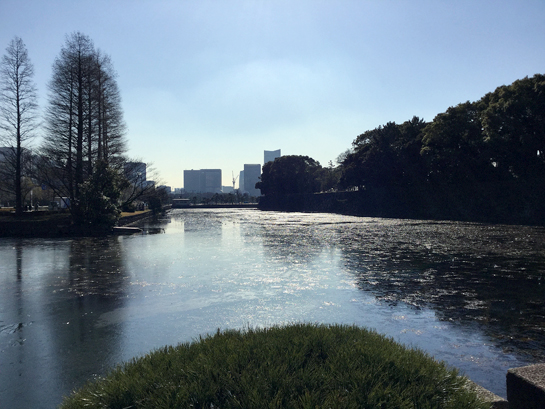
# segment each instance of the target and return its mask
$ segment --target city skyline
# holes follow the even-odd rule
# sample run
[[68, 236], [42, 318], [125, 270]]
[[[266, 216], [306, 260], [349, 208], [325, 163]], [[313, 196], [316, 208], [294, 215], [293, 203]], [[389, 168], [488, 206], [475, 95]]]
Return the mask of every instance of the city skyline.
[[2, 56], [15, 35], [25, 42], [34, 68], [41, 112], [47, 104], [47, 83], [51, 79], [53, 62], [59, 54], [67, 35], [77, 31], [89, 36], [101, 51], [110, 55], [117, 74], [127, 129], [128, 155], [132, 160], [149, 164], [148, 170], [157, 169], [157, 183], [182, 188], [184, 169], [222, 168], [222, 185], [232, 185], [232, 173], [238, 174], [245, 164], [262, 163], [263, 151], [282, 147], [282, 155], [308, 155], [325, 166], [349, 148], [357, 135], [392, 121], [400, 123], [416, 115], [428, 122], [451, 106], [477, 100], [497, 87], [544, 71], [545, 2], [534, 0], [436, 2], [432, 0], [336, 2], [303, 0], [296, 2], [215, 1], [183, 2], [168, 0], [133, 2], [129, 1], [3, 0], [0, 6], [0, 47]]

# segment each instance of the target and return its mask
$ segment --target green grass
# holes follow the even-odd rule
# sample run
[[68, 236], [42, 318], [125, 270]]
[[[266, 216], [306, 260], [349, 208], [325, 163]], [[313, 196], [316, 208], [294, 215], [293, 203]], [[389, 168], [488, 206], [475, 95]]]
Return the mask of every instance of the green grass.
[[444, 364], [436, 361], [421, 351], [407, 348], [375, 332], [351, 326], [298, 324], [291, 326], [219, 332], [212, 336], [202, 337], [194, 342], [163, 348], [119, 366], [104, 378], [89, 383], [64, 401], [61, 408], [349, 408], [442, 408], [485, 408], [490, 406], [479, 401], [476, 395], [465, 387], [466, 380]]
[[146, 210], [142, 211], [126, 212], [121, 212], [120, 218], [127, 217], [139, 215], [145, 213], [151, 213], [151, 210]]

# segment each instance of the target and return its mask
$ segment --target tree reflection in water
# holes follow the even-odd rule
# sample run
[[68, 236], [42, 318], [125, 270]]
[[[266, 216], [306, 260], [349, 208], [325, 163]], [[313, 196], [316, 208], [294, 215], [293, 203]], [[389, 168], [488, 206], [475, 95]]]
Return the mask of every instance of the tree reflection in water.
[[540, 360], [545, 359], [545, 263], [545, 231], [539, 228], [519, 226], [484, 225], [465, 223], [439, 222], [391, 221], [386, 223], [372, 224], [364, 228], [354, 225], [340, 232], [345, 267], [356, 277], [359, 288], [372, 293], [380, 300], [394, 305], [400, 301], [418, 309], [424, 307], [433, 308], [438, 318], [467, 325], [477, 324], [484, 333], [495, 338], [505, 350], [530, 355]]

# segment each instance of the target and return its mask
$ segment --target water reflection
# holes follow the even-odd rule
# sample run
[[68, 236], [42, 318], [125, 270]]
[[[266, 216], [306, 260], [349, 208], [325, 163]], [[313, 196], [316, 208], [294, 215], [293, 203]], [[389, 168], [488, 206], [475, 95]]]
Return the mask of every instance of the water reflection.
[[512, 351], [540, 360], [545, 360], [545, 281], [545, 235], [543, 229], [518, 226], [488, 226], [458, 223], [419, 223], [406, 221], [402, 223], [395, 223], [342, 232], [343, 257], [346, 268], [354, 274], [361, 289], [372, 293], [380, 300], [395, 307], [400, 301], [415, 308], [433, 308], [440, 319], [465, 324], [478, 324], [479, 329], [492, 338], [506, 351]]
[[[0, 278], [0, 364], [0, 403], [11, 402], [5, 407], [40, 407], [38, 403], [44, 401], [44, 394], [51, 394], [58, 397], [81, 384], [81, 379], [97, 373], [104, 373], [116, 360], [120, 331], [112, 328], [96, 330], [95, 323], [102, 312], [124, 304], [127, 276], [124, 270], [122, 249], [116, 238], [103, 239], [76, 239], [68, 241], [46, 242], [39, 240], [13, 241], [5, 240], [2, 244], [0, 253], [3, 261], [12, 253], [15, 259], [14, 263], [3, 263]], [[17, 375], [17, 383], [13, 384], [13, 375]], [[10, 275], [15, 276], [15, 280], [10, 279]]]
[[190, 340], [219, 328], [242, 328], [248, 326], [265, 326], [296, 321], [333, 322], [370, 326], [405, 343], [419, 347], [457, 367], [498, 394], [505, 395], [505, 369], [545, 359], [544, 315], [545, 229], [538, 228], [426, 222], [348, 217], [335, 215], [262, 212], [251, 210], [177, 210], [161, 220], [142, 222], [142, 226], [162, 233], [131, 236], [65, 240], [0, 240], [0, 408], [54, 407], [63, 396], [95, 375], [101, 375], [120, 362], [162, 346]]
[[72, 292], [79, 296], [98, 295], [108, 299], [123, 299], [128, 277], [123, 264], [124, 257], [121, 242], [122, 238], [112, 237], [105, 238], [85, 238], [74, 240], [70, 243], [69, 267], [67, 273], [67, 279], [68, 291]]

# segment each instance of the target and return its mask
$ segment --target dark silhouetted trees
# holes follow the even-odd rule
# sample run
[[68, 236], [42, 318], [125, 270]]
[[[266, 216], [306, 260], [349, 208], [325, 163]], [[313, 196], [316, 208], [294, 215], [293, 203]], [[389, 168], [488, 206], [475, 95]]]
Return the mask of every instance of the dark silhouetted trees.
[[464, 184], [489, 179], [493, 166], [488, 148], [483, 138], [482, 129], [480, 103], [473, 103], [467, 102], [450, 108], [444, 113], [437, 115], [431, 123], [423, 130], [422, 141], [422, 154], [426, 161], [429, 182], [445, 184]]
[[0, 141], [4, 146], [0, 166], [0, 189], [15, 194], [15, 207], [17, 215], [23, 212], [23, 199], [31, 187], [29, 179], [23, 180], [25, 174], [24, 169], [30, 165], [30, 154], [26, 145], [35, 135], [34, 133], [37, 127], [37, 103], [36, 88], [33, 80], [34, 72], [33, 66], [29, 58], [26, 47], [21, 38], [15, 37], [8, 46], [0, 64]]
[[308, 156], [289, 155], [279, 157], [265, 164], [262, 170], [261, 181], [256, 184], [256, 188], [261, 190], [262, 195], [275, 195], [298, 194], [317, 192], [321, 190], [321, 175], [322, 168], [318, 162]]
[[[350, 149], [340, 155], [338, 168], [328, 168], [338, 179], [337, 190], [357, 191], [362, 193], [350, 196], [362, 203], [349, 206], [350, 212], [367, 211], [362, 209], [372, 209], [375, 214], [382, 214], [379, 209], [388, 207], [395, 216], [412, 217], [453, 218], [469, 220], [516, 222], [545, 224], [545, 75], [537, 74], [498, 88], [477, 101], [461, 103], [437, 115], [429, 124], [416, 116], [400, 125], [392, 122], [365, 132], [355, 139]], [[263, 200], [269, 208], [282, 207], [281, 195], [292, 193], [308, 193], [320, 190], [300, 187], [310, 185], [299, 182], [300, 175], [314, 175], [303, 180], [323, 181], [315, 185], [326, 191], [336, 178], [327, 178], [323, 168], [309, 167], [312, 171], [294, 165], [303, 160], [292, 158], [264, 165], [261, 186], [264, 196], [278, 196], [273, 200]], [[332, 205], [325, 202], [330, 199], [299, 200], [300, 203], [321, 203], [322, 208], [340, 208], [347, 199], [344, 195]], [[330, 180], [325, 190], [323, 180]]]
[[417, 117], [400, 125], [391, 122], [358, 136], [353, 143], [353, 150], [344, 155], [341, 163], [342, 175], [340, 181], [340, 186], [345, 189], [355, 187], [359, 188], [370, 187], [383, 187], [409, 185], [420, 182], [425, 172], [423, 162], [420, 155], [422, 130], [425, 126], [425, 122]]
[[481, 116], [483, 137], [490, 150], [491, 158], [495, 163], [496, 167], [514, 178], [533, 182], [543, 180], [545, 168], [545, 76], [538, 74], [531, 78], [526, 78], [515, 81], [512, 85], [498, 87], [495, 91], [484, 96], [481, 101], [483, 106]]
[[53, 74], [49, 86], [49, 102], [46, 110], [44, 143], [41, 151], [40, 176], [58, 195], [70, 198], [72, 216], [78, 224], [83, 220], [83, 208], [81, 187], [86, 180], [91, 177], [99, 163], [114, 167], [118, 172], [122, 172], [123, 154], [125, 150], [125, 125], [123, 119], [120, 96], [113, 67], [110, 58], [96, 49], [91, 39], [82, 33], [76, 32], [67, 37], [66, 41], [53, 65]]

